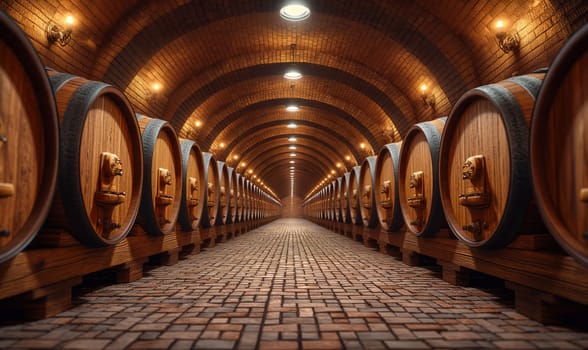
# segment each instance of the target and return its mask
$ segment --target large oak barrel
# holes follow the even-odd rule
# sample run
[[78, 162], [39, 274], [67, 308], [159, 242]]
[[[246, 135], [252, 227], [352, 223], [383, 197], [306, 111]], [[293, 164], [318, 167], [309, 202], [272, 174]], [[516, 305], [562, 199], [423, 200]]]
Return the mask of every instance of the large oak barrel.
[[180, 139], [181, 152], [182, 158], [182, 196], [178, 220], [183, 231], [192, 231], [198, 229], [204, 203], [204, 167], [201, 150], [194, 141], [186, 139]]
[[243, 189], [243, 220], [246, 221], [251, 221], [251, 182], [246, 178], [244, 178]]
[[585, 26], [570, 38], [555, 58], [546, 76], [536, 102], [533, 114], [530, 133], [530, 160], [531, 170], [538, 208], [551, 234], [567, 252], [583, 265], [588, 266], [588, 109], [588, 72], [586, 68], [588, 64], [588, 26]]
[[321, 212], [320, 217], [321, 219], [326, 220], [328, 215], [328, 191], [327, 186], [324, 186], [321, 190], [320, 201], [321, 205], [320, 208]]
[[399, 231], [404, 224], [399, 199], [398, 172], [400, 153], [402, 142], [385, 144], [377, 156], [376, 164], [375, 187], [376, 206], [380, 224], [383, 229], [389, 232]]
[[[100, 82], [92, 81], [68, 74], [49, 71], [49, 79], [55, 94], [60, 123], [60, 146], [58, 180], [58, 191], [53, 202], [51, 211], [46, 223], [46, 228], [58, 228], [67, 230], [82, 243], [92, 246], [114, 245], [124, 239], [130, 231], [138, 214], [141, 198], [143, 179], [143, 161], [141, 135], [132, 107], [122, 92], [113, 86]], [[42, 238], [40, 244], [46, 244]]]
[[245, 182], [246, 178], [242, 175], [238, 174], [238, 192], [237, 211], [238, 221], [242, 223], [245, 219], [244, 215], [245, 215], [244, 207], [245, 203]]
[[375, 228], [378, 224], [378, 220], [376, 206], [375, 182], [376, 156], [370, 156], [365, 158], [361, 165], [359, 181], [360, 201], [360, 209], [361, 217], [364, 227], [371, 228]]
[[230, 197], [229, 193], [230, 187], [228, 168], [225, 162], [217, 161], [218, 173], [218, 181], [219, 185], [218, 190], [219, 193], [218, 198], [218, 205], [219, 211], [216, 217], [216, 225], [223, 225], [227, 223], [228, 214], [229, 210], [229, 203]]
[[443, 213], [439, 197], [438, 172], [438, 159], [442, 133], [446, 118], [442, 117], [429, 122], [417, 123], [410, 128], [402, 144], [399, 165], [398, 183], [399, 189], [399, 200], [405, 223], [409, 231], [418, 236], [427, 236], [438, 232], [444, 222]]
[[455, 235], [467, 245], [477, 247], [499, 247], [508, 244], [521, 232], [521, 226], [526, 218], [530, 218], [531, 190], [528, 156], [528, 138], [531, 113], [544, 73], [515, 77], [497, 83], [478, 87], [467, 92], [459, 99], [448, 118], [443, 136], [440, 158], [440, 188], [443, 207], [449, 226]]
[[363, 225], [360, 209], [360, 197], [361, 193], [359, 187], [360, 186], [359, 181], [361, 166], [354, 166], [350, 172], [349, 186], [348, 189], [349, 197], [349, 201], [350, 219], [352, 224], [359, 225]]
[[349, 201], [350, 172], [346, 172], [342, 178], [341, 187], [341, 221], [344, 223], [350, 223], [351, 221]]
[[0, 11], [0, 243], [0, 263], [12, 258], [26, 247], [35, 237], [47, 215], [56, 186], [58, 162], [58, 124], [57, 113], [53, 95], [46, 75], [38, 55], [24, 33], [20, 29], [7, 15]]
[[205, 204], [203, 208], [201, 220], [201, 226], [205, 228], [211, 227], [215, 225], [216, 219], [220, 212], [219, 204], [220, 192], [220, 183], [219, 170], [217, 162], [213, 155], [208, 152], [203, 152], [204, 174], [204, 184], [206, 188], [204, 192], [204, 200]]
[[230, 223], [235, 223], [239, 221], [237, 215], [238, 204], [239, 188], [238, 184], [239, 182], [239, 175], [234, 168], [228, 166], [229, 182], [229, 189], [230, 187], [229, 194], [230, 198], [229, 199], [229, 208], [227, 222]]
[[170, 233], [174, 230], [179, 213], [182, 195], [182, 160], [178, 137], [172, 126], [166, 121], [137, 114], [136, 116], [142, 133], [144, 165], [143, 170], [144, 176], [143, 189], [138, 221], [146, 232], [152, 235], [158, 236]]
[[335, 181], [332, 181], [326, 185], [327, 205], [327, 220], [330, 221], [334, 221], [335, 213], [335, 200], [336, 196], [335, 191]]
[[338, 177], [335, 181], [335, 217], [334, 221], [337, 222], [341, 222], [342, 220], [342, 214], [341, 212], [342, 208], [341, 204], [342, 200], [341, 201], [342, 191], [342, 181], [343, 181], [342, 177]]

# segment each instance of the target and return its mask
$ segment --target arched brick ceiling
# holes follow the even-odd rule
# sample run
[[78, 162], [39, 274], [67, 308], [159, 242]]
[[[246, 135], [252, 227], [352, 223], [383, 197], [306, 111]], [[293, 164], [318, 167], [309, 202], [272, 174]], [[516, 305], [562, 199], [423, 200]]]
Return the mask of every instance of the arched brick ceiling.
[[[377, 152], [386, 143], [399, 140], [414, 123], [446, 115], [460, 96], [470, 88], [546, 66], [569, 35], [587, 21], [588, 5], [580, 0], [479, 0], [475, 1], [383, 0], [307, 0], [312, 13], [308, 20], [296, 23], [286, 22], [279, 17], [278, 10], [285, 1], [255, 0], [231, 1], [148, 0], [101, 1], [66, 0], [55, 2], [27, 0], [10, 1], [0, 0], [1, 7], [21, 23], [45, 62], [56, 69], [111, 83], [121, 88], [139, 112], [170, 121], [181, 136], [195, 139], [204, 151], [211, 151], [244, 173], [239, 164], [244, 160], [258, 172], [259, 178], [281, 198], [290, 195], [288, 136], [296, 134], [300, 155], [296, 165], [295, 195], [302, 197], [328, 176], [335, 163], [343, 163], [335, 176], [361, 162], [366, 155]], [[43, 32], [48, 20], [58, 20], [71, 12], [78, 20], [74, 33], [74, 43], [64, 48], [48, 47]], [[502, 53], [496, 45], [492, 25], [497, 18], [509, 19], [522, 37], [522, 46], [518, 55]], [[418, 89], [425, 82], [435, 96], [435, 108], [425, 108]], [[305, 77], [292, 84], [281, 76], [293, 62]], [[294, 100], [302, 109], [296, 113], [286, 113], [282, 107]], [[155, 82], [163, 84], [162, 92], [150, 97], [149, 87]], [[286, 124], [292, 121], [300, 125], [295, 129], [287, 129]], [[359, 149], [360, 142], [367, 145], [368, 151]]]

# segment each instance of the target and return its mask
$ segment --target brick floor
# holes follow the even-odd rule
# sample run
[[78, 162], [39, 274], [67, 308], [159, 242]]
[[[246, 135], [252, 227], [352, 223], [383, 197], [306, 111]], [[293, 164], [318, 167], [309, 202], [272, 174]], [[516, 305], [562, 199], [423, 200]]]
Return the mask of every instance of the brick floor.
[[0, 348], [123, 349], [407, 349], [458, 348], [542, 349], [549, 348], [581, 349], [588, 347], [588, 334], [561, 327], [544, 326], [513, 311], [512, 296], [503, 290], [488, 290], [452, 286], [442, 280], [434, 269], [408, 266], [394, 258], [303, 220], [282, 219], [181, 260], [175, 266], [161, 266], [147, 271], [144, 278], [129, 284], [112, 284], [80, 294], [74, 301], [75, 307], [50, 319], [0, 327]]

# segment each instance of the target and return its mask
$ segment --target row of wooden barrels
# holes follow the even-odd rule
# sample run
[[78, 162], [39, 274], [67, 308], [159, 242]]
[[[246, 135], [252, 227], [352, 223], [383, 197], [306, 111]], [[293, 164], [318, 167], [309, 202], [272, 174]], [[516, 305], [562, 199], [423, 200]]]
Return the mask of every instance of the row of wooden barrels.
[[312, 218], [353, 224], [390, 231], [406, 230], [416, 235], [427, 237], [448, 226], [459, 240], [471, 247], [490, 248], [506, 246], [521, 234], [550, 233], [566, 251], [584, 265], [588, 266], [588, 68], [588, 25], [571, 37], [555, 58], [550, 68], [472, 89], [464, 94], [453, 107], [449, 116], [413, 125], [402, 141], [385, 145], [376, 156], [367, 157], [362, 164], [324, 187], [305, 202], [305, 214]]
[[194, 141], [179, 138], [170, 124], [163, 120], [135, 114], [132, 106], [120, 90], [107, 84], [44, 68], [35, 50], [19, 27], [4, 13], [0, 12], [0, 263], [8, 260], [21, 251], [40, 233], [64, 229], [85, 245], [100, 246], [116, 244], [126, 237], [136, 223], [151, 235], [164, 235], [174, 231], [177, 222], [183, 231], [191, 231], [204, 227], [249, 221], [279, 215], [279, 202], [226, 164], [207, 152], [202, 152]]

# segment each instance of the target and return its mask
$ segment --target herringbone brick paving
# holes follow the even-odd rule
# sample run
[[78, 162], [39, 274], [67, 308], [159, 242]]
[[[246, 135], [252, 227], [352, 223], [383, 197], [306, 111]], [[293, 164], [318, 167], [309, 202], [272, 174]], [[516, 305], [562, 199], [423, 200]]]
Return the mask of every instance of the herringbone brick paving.
[[404, 349], [457, 348], [544, 349], [588, 349], [588, 334], [561, 327], [544, 326], [513, 311], [512, 300], [499, 293], [473, 288], [455, 287], [439, 279], [434, 269], [407, 266], [397, 260], [304, 220], [282, 219], [195, 255], [191, 255], [174, 266], [161, 266], [148, 271], [145, 277], [133, 283], [109, 285], [82, 295], [76, 300], [77, 307], [45, 320], [0, 327], [0, 348], [12, 349], [33, 348], [90, 349]]

